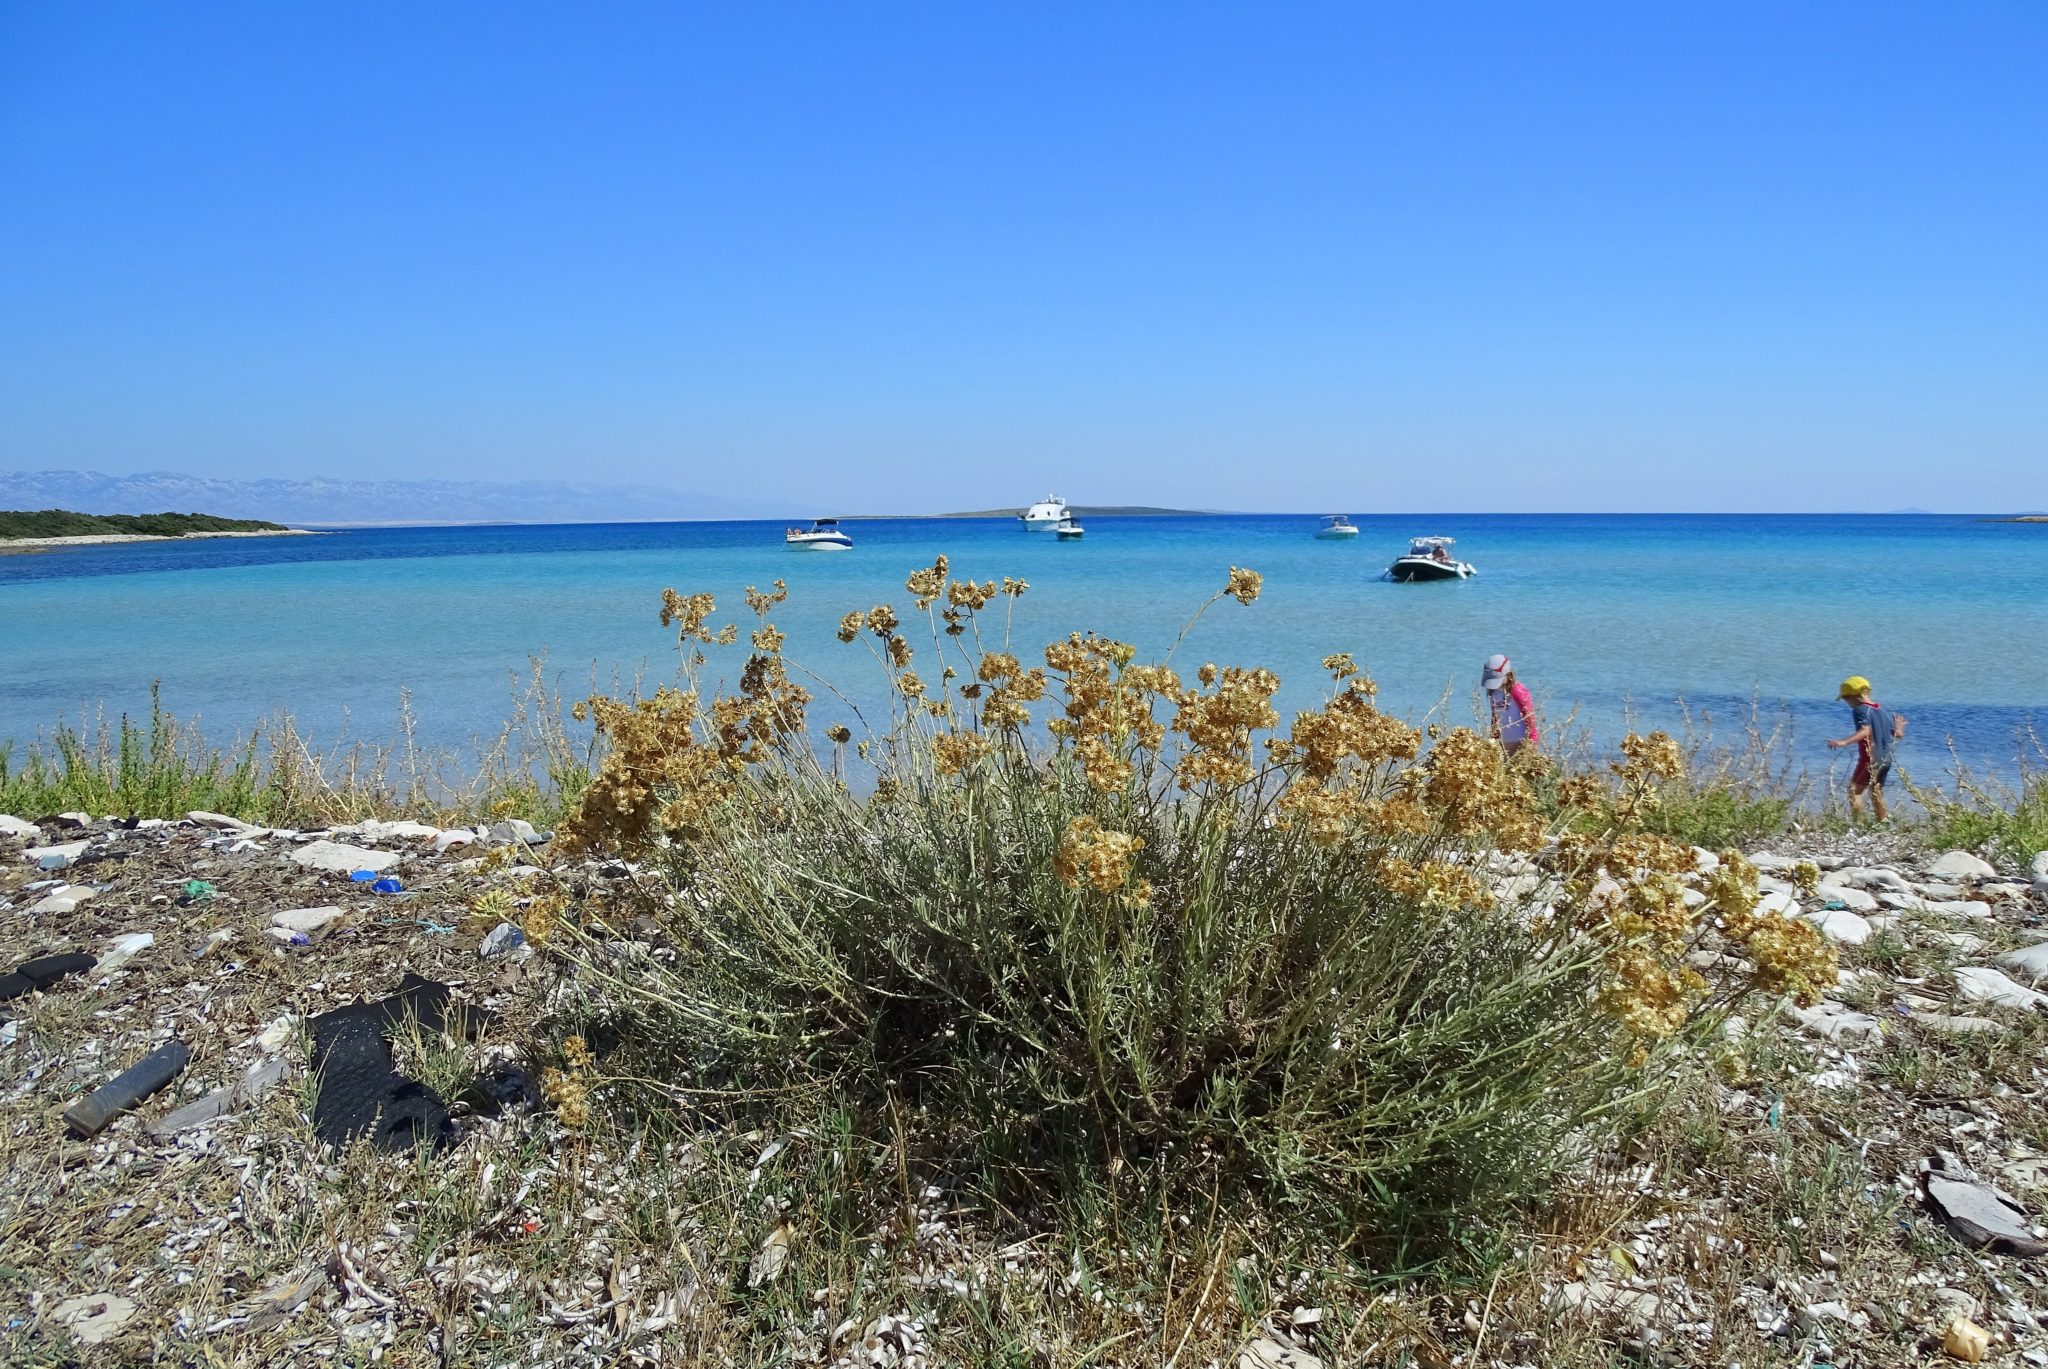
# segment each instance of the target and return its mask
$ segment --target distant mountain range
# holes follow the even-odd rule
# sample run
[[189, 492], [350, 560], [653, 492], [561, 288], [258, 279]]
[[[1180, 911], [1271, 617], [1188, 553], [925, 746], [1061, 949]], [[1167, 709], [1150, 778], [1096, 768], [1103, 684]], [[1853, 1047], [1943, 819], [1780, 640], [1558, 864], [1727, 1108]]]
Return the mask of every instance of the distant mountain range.
[[113, 475], [76, 471], [0, 472], [0, 509], [32, 510], [59, 508], [98, 514], [201, 511], [225, 517], [265, 519], [300, 525], [505, 522], [564, 522], [777, 517], [777, 507], [757, 501], [706, 495], [665, 487], [550, 481], [357, 480], [328, 478], [240, 480], [207, 478], [167, 472]]

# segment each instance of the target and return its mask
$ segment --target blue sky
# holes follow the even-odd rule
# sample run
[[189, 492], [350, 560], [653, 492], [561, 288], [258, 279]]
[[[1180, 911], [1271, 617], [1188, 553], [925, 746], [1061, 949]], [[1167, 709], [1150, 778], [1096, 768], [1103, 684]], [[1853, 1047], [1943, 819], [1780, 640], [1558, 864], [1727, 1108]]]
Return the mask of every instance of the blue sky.
[[390, 477], [620, 479], [852, 509], [928, 510], [1016, 503], [1055, 487], [1076, 500], [1251, 509], [2007, 509], [2048, 505], [2048, 10], [2043, 4], [884, 5], [0, 4], [0, 468]]

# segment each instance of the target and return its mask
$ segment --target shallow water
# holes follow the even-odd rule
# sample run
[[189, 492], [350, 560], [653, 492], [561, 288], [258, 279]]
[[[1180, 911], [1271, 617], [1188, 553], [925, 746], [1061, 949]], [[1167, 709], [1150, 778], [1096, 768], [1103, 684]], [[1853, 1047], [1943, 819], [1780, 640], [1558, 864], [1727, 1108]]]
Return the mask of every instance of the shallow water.
[[[169, 708], [222, 737], [282, 709], [318, 738], [394, 736], [401, 691], [409, 691], [423, 745], [450, 746], [495, 729], [531, 656], [544, 652], [549, 678], [578, 693], [592, 680], [673, 673], [675, 650], [656, 620], [661, 587], [714, 591], [725, 609], [743, 611], [740, 589], [785, 578], [792, 595], [778, 615], [792, 656], [871, 708], [883, 695], [865, 647], [838, 644], [832, 632], [843, 611], [886, 601], [909, 613], [903, 575], [944, 550], [960, 575], [1027, 578], [1013, 628], [1020, 649], [1089, 627], [1133, 642], [1156, 657], [1234, 564], [1265, 574], [1260, 602], [1213, 606], [1174, 659], [1186, 672], [1203, 661], [1270, 665], [1287, 680], [1282, 707], [1310, 706], [1322, 691], [1321, 656], [1350, 650], [1380, 684], [1382, 705], [1419, 720], [1441, 704], [1454, 722], [1478, 716], [1477, 667], [1489, 652], [1507, 651], [1544, 712], [1611, 741], [1627, 722], [1677, 727], [1689, 713], [1731, 741], [1754, 698], [1811, 770], [1845, 778], [1851, 757], [1821, 744], [1849, 729], [1834, 688], [1850, 672], [1871, 677], [1878, 698], [1913, 719], [1900, 762], [1921, 779], [1933, 779], [1957, 755], [2010, 776], [2048, 718], [2048, 527], [1945, 516], [1353, 515], [1363, 532], [1354, 542], [1315, 541], [1313, 516], [1090, 518], [1085, 542], [1067, 545], [1004, 520], [887, 520], [850, 523], [854, 552], [799, 555], [781, 547], [779, 522], [360, 529], [320, 537], [129, 544], [0, 557], [0, 738], [29, 739], [61, 715], [145, 709], [155, 679]], [[1468, 582], [1399, 586], [1377, 578], [1411, 534], [1450, 534], [1481, 573]]]

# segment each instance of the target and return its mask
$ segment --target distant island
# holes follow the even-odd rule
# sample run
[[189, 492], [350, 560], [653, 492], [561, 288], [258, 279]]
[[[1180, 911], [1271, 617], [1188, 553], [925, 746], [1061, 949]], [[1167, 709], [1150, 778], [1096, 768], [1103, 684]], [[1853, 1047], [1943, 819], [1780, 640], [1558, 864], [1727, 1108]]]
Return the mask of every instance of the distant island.
[[62, 545], [193, 538], [292, 535], [303, 532], [268, 520], [228, 518], [198, 513], [117, 514], [101, 515], [58, 509], [32, 511], [0, 511], [0, 550], [23, 550]]

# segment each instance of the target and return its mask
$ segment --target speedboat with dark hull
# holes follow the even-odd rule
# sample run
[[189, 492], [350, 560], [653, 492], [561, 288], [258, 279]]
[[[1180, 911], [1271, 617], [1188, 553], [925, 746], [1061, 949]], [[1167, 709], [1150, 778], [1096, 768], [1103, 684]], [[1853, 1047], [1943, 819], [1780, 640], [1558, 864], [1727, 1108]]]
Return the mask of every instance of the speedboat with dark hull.
[[1392, 563], [1387, 572], [1388, 578], [1397, 582], [1435, 581], [1469, 578], [1476, 572], [1470, 564], [1454, 559], [1449, 550], [1455, 539], [1444, 537], [1422, 537], [1414, 539], [1408, 552]]

